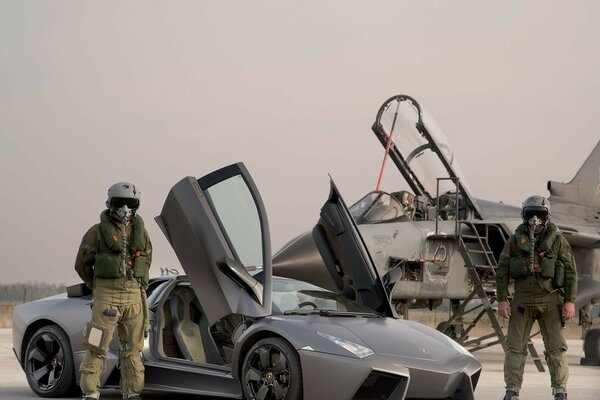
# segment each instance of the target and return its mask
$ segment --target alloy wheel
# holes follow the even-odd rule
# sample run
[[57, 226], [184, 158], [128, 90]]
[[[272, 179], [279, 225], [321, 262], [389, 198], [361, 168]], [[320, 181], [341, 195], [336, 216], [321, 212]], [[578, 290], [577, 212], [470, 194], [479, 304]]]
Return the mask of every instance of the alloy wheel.
[[288, 360], [281, 349], [273, 344], [263, 344], [252, 351], [248, 356], [244, 371], [244, 384], [254, 399], [259, 400], [281, 400], [286, 399], [290, 387], [291, 379], [290, 369]]
[[37, 336], [33, 339], [26, 355], [27, 368], [27, 372], [41, 391], [51, 391], [59, 382], [64, 371], [65, 356], [64, 351], [59, 339], [53, 334], [48, 331]]

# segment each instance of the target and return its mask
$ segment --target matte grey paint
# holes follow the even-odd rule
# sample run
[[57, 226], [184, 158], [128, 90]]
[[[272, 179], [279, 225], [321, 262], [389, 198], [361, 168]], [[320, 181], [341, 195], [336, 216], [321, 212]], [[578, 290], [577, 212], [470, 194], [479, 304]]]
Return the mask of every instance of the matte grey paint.
[[[172, 188], [166, 200], [160, 216], [156, 218], [172, 246], [180, 262], [192, 284], [199, 300], [204, 306], [209, 322], [213, 324], [225, 316], [234, 313], [242, 314], [252, 317], [268, 315], [271, 309], [270, 295], [256, 299], [252, 292], [254, 286], [247, 288], [251, 291], [240, 290], [239, 284], [224, 273], [219, 266], [227, 259], [233, 259], [234, 256], [208, 203], [196, 179], [191, 177], [183, 179]], [[264, 265], [266, 270], [271, 265]], [[265, 301], [264, 305], [259, 301]]]

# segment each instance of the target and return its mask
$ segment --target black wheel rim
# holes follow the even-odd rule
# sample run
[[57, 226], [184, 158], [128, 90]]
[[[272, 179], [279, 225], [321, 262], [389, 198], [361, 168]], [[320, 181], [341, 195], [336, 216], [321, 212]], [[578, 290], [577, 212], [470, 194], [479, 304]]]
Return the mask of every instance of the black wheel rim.
[[33, 381], [41, 391], [51, 391], [58, 383], [63, 375], [65, 358], [62, 346], [58, 338], [54, 335], [50, 333], [43, 333], [33, 339], [30, 345], [26, 356], [27, 366], [27, 372]]
[[282, 350], [273, 345], [261, 345], [255, 349], [248, 355], [247, 362], [244, 369], [244, 383], [252, 399], [261, 400], [281, 400], [286, 399], [289, 390], [292, 376], [290, 372], [289, 363]]

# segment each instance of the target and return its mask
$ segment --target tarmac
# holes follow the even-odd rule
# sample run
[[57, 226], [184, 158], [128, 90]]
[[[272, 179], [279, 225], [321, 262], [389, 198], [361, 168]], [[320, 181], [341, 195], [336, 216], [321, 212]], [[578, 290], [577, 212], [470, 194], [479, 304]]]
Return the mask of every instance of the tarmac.
[[[12, 336], [11, 329], [0, 329], [0, 399], [4, 400], [21, 399], [40, 399], [29, 388], [25, 375], [14, 355], [12, 348]], [[600, 400], [600, 366], [583, 366], [578, 363], [583, 355], [582, 340], [568, 340], [569, 349], [568, 354], [570, 373], [568, 393], [570, 400]], [[496, 399], [502, 399], [504, 393], [503, 370], [504, 353], [500, 346], [494, 346], [478, 351], [474, 354], [483, 363], [483, 370], [475, 393], [477, 399], [487, 400]], [[550, 389], [550, 378], [545, 365], [546, 372], [538, 372], [533, 362], [529, 359], [526, 366], [523, 386], [520, 397], [521, 400], [552, 400]], [[211, 398], [194, 396], [170, 395], [163, 393], [144, 393], [143, 399], [188, 399], [217, 400]], [[104, 390], [101, 399], [121, 399], [119, 393], [115, 390]], [[533, 339], [538, 353], [543, 354], [543, 344], [540, 339]]]

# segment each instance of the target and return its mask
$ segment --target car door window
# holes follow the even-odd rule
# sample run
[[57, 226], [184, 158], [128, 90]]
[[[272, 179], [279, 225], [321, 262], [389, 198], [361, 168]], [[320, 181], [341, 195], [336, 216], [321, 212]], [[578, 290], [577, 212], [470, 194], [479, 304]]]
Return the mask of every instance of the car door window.
[[255, 267], [260, 271], [263, 266], [263, 249], [261, 225], [256, 203], [248, 186], [241, 175], [235, 175], [208, 188], [204, 192], [233, 253], [237, 260], [247, 267]]

